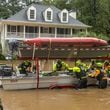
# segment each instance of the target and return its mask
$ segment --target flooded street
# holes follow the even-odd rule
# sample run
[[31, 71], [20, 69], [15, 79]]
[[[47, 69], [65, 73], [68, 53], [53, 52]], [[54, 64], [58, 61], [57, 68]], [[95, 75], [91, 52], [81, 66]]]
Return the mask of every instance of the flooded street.
[[38, 89], [31, 90], [27, 90], [5, 91], [1, 89], [0, 92], [0, 97], [1, 97], [4, 108], [4, 110], [110, 110], [110, 88], [103, 90], [97, 88], [91, 87], [92, 88], [83, 89], [83, 90], [65, 89], [51, 89], [53, 90], [46, 89], [42, 89], [36, 90]]

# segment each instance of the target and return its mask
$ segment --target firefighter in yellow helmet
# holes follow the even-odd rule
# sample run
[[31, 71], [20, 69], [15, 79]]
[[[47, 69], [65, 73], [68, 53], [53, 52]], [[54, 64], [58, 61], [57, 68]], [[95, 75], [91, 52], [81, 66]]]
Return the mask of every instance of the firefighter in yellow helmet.
[[24, 74], [27, 75], [27, 72], [31, 72], [31, 62], [27, 60], [25, 61], [23, 61], [18, 67], [20, 74]]
[[94, 73], [89, 74], [90, 77], [96, 78], [99, 82], [98, 87], [103, 89], [104, 88], [108, 87], [107, 86], [107, 79], [105, 75], [105, 71], [103, 69], [103, 64], [101, 62], [97, 62], [99, 63], [96, 63], [96, 71], [95, 69]]
[[68, 70], [69, 67], [68, 64], [59, 59], [60, 60], [56, 60], [58, 61], [53, 65], [53, 71], [63, 71]]
[[87, 87], [87, 79], [86, 72], [83, 66], [81, 61], [79, 59], [77, 62], [76, 60], [76, 65], [77, 66], [73, 67], [73, 72], [75, 73], [77, 80], [78, 78], [78, 83], [76, 87], [76, 89], [88, 88]]

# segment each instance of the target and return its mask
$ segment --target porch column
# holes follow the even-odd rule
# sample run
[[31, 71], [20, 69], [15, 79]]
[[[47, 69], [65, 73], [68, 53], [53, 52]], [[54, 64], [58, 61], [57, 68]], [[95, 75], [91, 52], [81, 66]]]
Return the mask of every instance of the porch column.
[[5, 43], [4, 47], [4, 51], [6, 55], [9, 49], [8, 44], [6, 40], [7, 36], [8, 38], [7, 33], [7, 24], [5, 24], [5, 26], [4, 33], [5, 31], [4, 36], [5, 34], [4, 41], [4, 45]]
[[55, 27], [55, 39], [57, 36], [57, 27]]
[[24, 32], [24, 36], [23, 36], [25, 40], [26, 37], [25, 28], [25, 24], [23, 28], [24, 28], [23, 32], [24, 30], [23, 34]]
[[2, 29], [3, 27], [1, 34], [1, 39], [2, 51], [3, 54], [7, 54], [6, 53], [5, 40], [7, 34], [6, 31], [7, 27], [6, 26], [8, 25], [4, 24], [1, 26], [3, 26]]
[[72, 29], [71, 27], [70, 33], [71, 37], [73, 36]]
[[4, 30], [5, 33], [4, 34], [6, 39], [7, 35], [7, 24], [3, 25], [5, 26], [5, 32]]
[[38, 37], [41, 37], [41, 26], [39, 26], [38, 35]]
[[86, 35], [88, 34], [88, 30], [86, 29], [85, 28], [86, 33], [85, 31]]

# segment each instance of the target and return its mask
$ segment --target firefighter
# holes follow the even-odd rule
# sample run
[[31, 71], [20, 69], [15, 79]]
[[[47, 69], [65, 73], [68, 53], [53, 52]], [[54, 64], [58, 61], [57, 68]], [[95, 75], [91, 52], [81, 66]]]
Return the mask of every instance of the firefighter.
[[109, 62], [110, 61], [106, 60], [103, 65], [103, 67], [106, 71], [108, 68], [108, 66], [110, 66]]
[[63, 71], [68, 70], [69, 67], [68, 64], [59, 59], [53, 66], [53, 71]]
[[93, 72], [95, 70], [96, 66], [96, 61], [95, 60], [91, 60], [91, 62], [88, 67], [89, 71], [89, 72]]
[[25, 61], [21, 63], [18, 67], [20, 74], [23, 74], [28, 75], [27, 72], [31, 72], [31, 62], [29, 61]]
[[110, 79], [110, 64], [107, 68], [107, 75]]
[[77, 66], [73, 67], [73, 72], [75, 73], [76, 77], [78, 80], [78, 84], [76, 85], [76, 89], [88, 88], [87, 87], [87, 80], [86, 71], [84, 67], [83, 66], [84, 62], [83, 64], [82, 62], [78, 60], [77, 62], [76, 60], [76, 65]]
[[103, 67], [106, 72], [108, 77], [110, 78], [110, 65], [109, 61], [105, 61]]
[[103, 88], [102, 89], [107, 87], [107, 79], [105, 75], [105, 71], [103, 69], [103, 64], [100, 62], [96, 63], [97, 67], [96, 65], [96, 70], [94, 71], [95, 72], [88, 75], [89, 76], [93, 78], [96, 78], [98, 81], [99, 82], [98, 85], [99, 88]]

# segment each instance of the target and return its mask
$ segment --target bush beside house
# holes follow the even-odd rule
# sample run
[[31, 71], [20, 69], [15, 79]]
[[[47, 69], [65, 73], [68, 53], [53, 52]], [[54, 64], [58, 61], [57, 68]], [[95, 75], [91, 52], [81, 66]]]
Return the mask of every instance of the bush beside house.
[[0, 60], [5, 60], [5, 56], [0, 53]]

